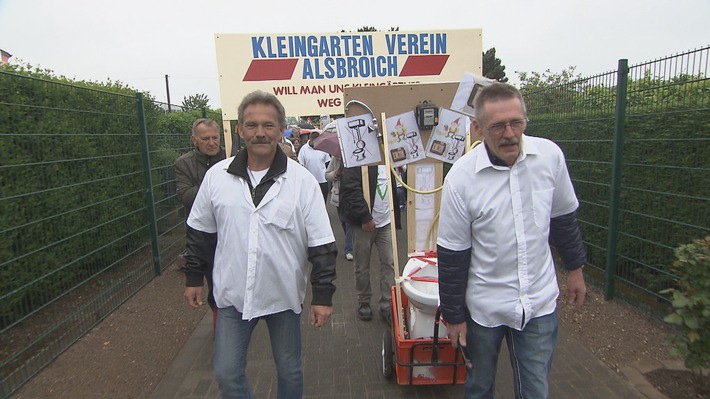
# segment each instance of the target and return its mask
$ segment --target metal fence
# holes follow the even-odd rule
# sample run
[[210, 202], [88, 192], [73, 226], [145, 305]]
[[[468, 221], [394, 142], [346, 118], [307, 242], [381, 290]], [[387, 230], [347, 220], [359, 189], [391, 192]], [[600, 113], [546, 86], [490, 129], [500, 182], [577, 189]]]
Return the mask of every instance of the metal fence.
[[192, 148], [189, 137], [192, 120], [204, 115], [221, 122], [221, 115], [206, 111], [166, 112], [163, 104], [143, 99], [142, 95], [120, 94], [0, 71], [0, 265], [0, 277], [5, 287], [0, 297], [0, 397], [7, 397], [170, 264], [184, 247], [184, 212], [175, 195], [173, 163], [178, 156]]
[[580, 203], [578, 214], [590, 260], [587, 276], [603, 287], [607, 299], [618, 297], [658, 318], [669, 312], [669, 298], [658, 291], [674, 286], [677, 277], [671, 271], [675, 248], [692, 240], [710, 235], [710, 85], [708, 74], [709, 47], [631, 66], [621, 59], [616, 71], [583, 78], [559, 86], [524, 89], [530, 122], [527, 134], [551, 138], [563, 148]]

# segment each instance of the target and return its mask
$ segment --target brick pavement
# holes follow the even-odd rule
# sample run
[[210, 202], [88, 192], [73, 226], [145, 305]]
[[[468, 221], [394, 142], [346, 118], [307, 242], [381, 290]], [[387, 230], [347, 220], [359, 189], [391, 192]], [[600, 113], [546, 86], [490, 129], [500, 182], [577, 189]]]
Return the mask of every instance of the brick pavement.
[[[317, 329], [309, 325], [306, 311], [302, 319], [303, 359], [305, 384], [304, 398], [390, 399], [395, 398], [463, 398], [462, 385], [400, 387], [395, 381], [387, 381], [382, 374], [382, 334], [387, 325], [377, 318], [369, 322], [360, 321], [356, 316], [356, 299], [354, 285], [353, 262], [346, 261], [341, 252], [337, 264], [338, 278], [336, 282], [337, 290], [334, 299], [334, 312], [327, 326]], [[609, 369], [561, 328], [553, 365], [550, 394], [552, 398], [584, 399], [589, 398], [645, 398], [627, 380]], [[211, 314], [208, 314], [194, 332], [152, 394], [151, 399], [196, 399], [219, 398], [218, 389], [212, 373], [212, 337]], [[275, 368], [271, 356], [266, 323], [259, 323], [253, 335], [248, 356], [248, 379], [256, 398], [276, 398]], [[512, 374], [508, 360], [506, 348], [501, 351], [495, 398], [505, 399], [514, 398], [511, 387]], [[398, 235], [400, 259], [406, 259], [406, 242], [401, 231]], [[332, 223], [341, 250], [343, 235], [342, 229], [338, 223]], [[373, 305], [375, 305], [378, 285], [373, 281]], [[337, 220], [333, 208], [329, 206], [332, 221]], [[308, 294], [306, 304], [311, 300]]]

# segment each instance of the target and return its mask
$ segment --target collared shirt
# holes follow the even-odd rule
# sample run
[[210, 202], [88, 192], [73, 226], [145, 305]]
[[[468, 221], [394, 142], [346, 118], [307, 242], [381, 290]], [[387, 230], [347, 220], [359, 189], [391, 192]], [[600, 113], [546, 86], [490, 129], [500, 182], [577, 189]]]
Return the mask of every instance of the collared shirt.
[[319, 183], [325, 183], [326, 181], [325, 175], [326, 169], [326, 165], [330, 160], [330, 155], [327, 153], [313, 148], [310, 144], [302, 146], [298, 155], [298, 160], [304, 167], [310, 171]]
[[219, 308], [234, 306], [246, 320], [287, 310], [300, 314], [305, 296], [309, 267], [307, 255], [308, 247], [315, 247], [335, 241], [319, 185], [308, 171], [290, 158], [285, 173], [276, 176], [273, 183], [255, 207], [251, 189], [245, 178], [228, 173], [227, 169], [233, 161], [232, 157], [217, 164], [207, 172], [187, 223], [191, 228], [208, 233], [217, 233], [218, 241], [215, 256], [213, 276], [215, 301]]
[[480, 145], [457, 161], [445, 179], [439, 225], [438, 245], [454, 251], [472, 249], [466, 291], [466, 305], [473, 319], [479, 324], [489, 327], [504, 325], [522, 330], [529, 319], [553, 313], [559, 293], [553, 260], [548, 241], [551, 218], [571, 213], [577, 209], [578, 204], [562, 152], [557, 145], [546, 139], [523, 136], [521, 153], [512, 167], [491, 164], [484, 145]]

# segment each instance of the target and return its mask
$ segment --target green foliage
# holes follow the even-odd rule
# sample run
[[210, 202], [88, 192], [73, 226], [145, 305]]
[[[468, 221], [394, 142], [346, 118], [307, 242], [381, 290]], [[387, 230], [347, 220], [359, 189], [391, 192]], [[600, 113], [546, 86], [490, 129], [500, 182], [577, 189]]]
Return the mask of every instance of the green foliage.
[[157, 125], [157, 131], [162, 133], [156, 138], [160, 141], [152, 142], [152, 146], [156, 146], [176, 149], [182, 153], [186, 152], [193, 147], [190, 140], [191, 132], [191, 128], [192, 124], [196, 119], [201, 118], [201, 110], [193, 110], [191, 111], [166, 113], [160, 116], [156, 121]]
[[494, 46], [482, 54], [482, 64], [483, 62], [482, 70], [483, 76], [503, 83], [508, 82], [505, 72], [505, 66], [503, 66], [501, 60], [496, 57], [496, 50]]
[[[33, 66], [27, 63], [7, 63], [5, 64], [0, 64], [0, 71], [23, 76], [52, 81], [58, 83], [70, 84], [74, 86], [101, 90], [118, 94], [133, 95], [138, 91], [119, 81], [113, 81], [109, 79], [105, 82], [101, 82], [78, 80], [71, 79], [64, 76], [55, 74], [52, 70]], [[145, 93], [146, 101], [153, 101], [153, 97]]]
[[[357, 29], [357, 32], [375, 32], [379, 31], [378, 29], [373, 26], [364, 26], [362, 27]], [[390, 27], [388, 31], [391, 32], [399, 31], [399, 27]], [[341, 32], [346, 32], [346, 30], [341, 30]]]
[[[629, 78], [626, 113], [622, 153], [618, 231], [616, 243], [616, 276], [650, 296], [654, 307], [670, 306], [669, 300], [657, 293], [676, 284], [677, 277], [671, 267], [674, 247], [695, 237], [706, 235], [710, 229], [710, 185], [701, 183], [709, 180], [710, 162], [710, 80], [702, 75], [680, 74], [668, 77], [653, 76], [648, 71]], [[558, 143], [565, 153], [569, 170], [580, 204], [578, 215], [591, 264], [602, 269], [607, 267], [607, 247], [616, 110], [615, 72], [582, 79], [571, 68], [561, 76], [535, 74], [524, 83], [528, 90], [523, 90], [530, 120], [527, 134], [550, 138]]]
[[[4, 329], [117, 265], [121, 260], [150, 244], [146, 207], [146, 194], [135, 91], [119, 82], [76, 82], [46, 70], [13, 64], [0, 65], [0, 193], [2, 237], [0, 241], [0, 277], [7, 286], [0, 298], [0, 329]], [[160, 221], [167, 221], [179, 206], [174, 198], [172, 163], [189, 141], [190, 125], [200, 112], [165, 115], [148, 97], [144, 102], [144, 113], [148, 130], [149, 153], [154, 194]], [[179, 217], [175, 222], [162, 222], [166, 227], [182, 223]]]
[[581, 78], [581, 74], [575, 74], [576, 66], [570, 66], [558, 73], [552, 72], [548, 69], [541, 73], [539, 72], [524, 72], [515, 71], [519, 76], [521, 90], [531, 92], [544, 89], [566, 85]]
[[197, 110], [201, 110], [208, 107], [209, 100], [206, 94], [194, 94], [196, 95], [185, 96], [182, 102], [182, 109], [185, 111]]
[[671, 288], [663, 291], [663, 293], [671, 293], [674, 311], [663, 319], [667, 322], [678, 326], [679, 331], [674, 337], [674, 354], [685, 357], [685, 365], [690, 369], [710, 368], [710, 236], [703, 239], [697, 239], [688, 244], [679, 246], [675, 251], [676, 260], [673, 264], [673, 269], [679, 277], [678, 288]]

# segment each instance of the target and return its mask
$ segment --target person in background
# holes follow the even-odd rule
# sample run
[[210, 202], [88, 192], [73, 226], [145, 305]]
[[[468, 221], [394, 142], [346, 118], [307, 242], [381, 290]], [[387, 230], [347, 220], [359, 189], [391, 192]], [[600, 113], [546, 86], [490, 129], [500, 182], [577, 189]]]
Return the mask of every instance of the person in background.
[[[214, 256], [214, 290], [218, 309], [215, 336], [213, 369], [223, 398], [253, 398], [246, 376], [247, 355], [251, 334], [259, 321], [264, 320], [268, 327], [272, 352], [277, 372], [277, 398], [301, 398], [304, 390], [303, 370], [301, 356], [301, 314], [310, 272], [312, 295], [310, 310], [310, 323], [317, 327], [325, 326], [333, 310], [332, 299], [335, 289], [337, 248], [324, 202], [317, 182], [309, 171], [285, 155], [278, 145], [286, 125], [285, 109], [274, 95], [261, 91], [255, 91], [245, 96], [238, 108], [239, 134], [246, 146], [237, 155], [221, 162], [207, 173], [193, 206], [188, 222], [187, 254], [185, 299], [191, 307], [201, 306], [202, 278]], [[220, 237], [217, 242], [204, 238], [215, 233]]]
[[[401, 211], [406, 210], [407, 191], [406, 187], [401, 183], [397, 179], [396, 184], [399, 200], [399, 206]], [[405, 165], [396, 168], [397, 175], [400, 177], [405, 184], [407, 181], [407, 166]]]
[[293, 146], [295, 150], [297, 157], [300, 151], [301, 143], [301, 142], [299, 138], [295, 136], [291, 139], [291, 141]]
[[[386, 166], [382, 165], [368, 166], [368, 174], [369, 202], [364, 195], [362, 173], [361, 167], [344, 168], [341, 175], [339, 195], [339, 208], [341, 220], [349, 224], [353, 234], [356, 288], [358, 304], [357, 315], [361, 320], [368, 321], [373, 317], [370, 302], [372, 291], [370, 276], [370, 263], [372, 247], [376, 245], [379, 258], [379, 286], [380, 290], [379, 309], [380, 316], [391, 325], [392, 321], [391, 300], [391, 287], [394, 283], [394, 260], [392, 243], [391, 222], [389, 203], [389, 189]], [[401, 228], [397, 192], [392, 190], [396, 230]]]
[[[183, 204], [185, 211], [185, 219], [187, 220], [200, 186], [206, 173], [213, 165], [226, 157], [225, 150], [220, 145], [220, 127], [215, 120], [201, 118], [194, 121], [192, 128], [191, 141], [194, 148], [181, 156], [174, 162], [174, 168], [176, 179], [176, 194], [179, 201]], [[205, 277], [207, 281], [208, 289], [207, 301], [213, 312], [213, 323], [216, 316], [216, 309], [212, 289], [212, 280], [211, 273], [207, 273]], [[209, 238], [216, 240], [216, 236]]]
[[[339, 207], [340, 177], [342, 173], [343, 167], [342, 157], [338, 156], [333, 156], [330, 163], [327, 168], [325, 173], [325, 177], [328, 182], [332, 184], [330, 200], [335, 207], [340, 216]], [[348, 224], [341, 219], [341, 223], [345, 236], [344, 251], [345, 257], [348, 261], [352, 261], [354, 259], [353, 252], [353, 239], [351, 230]]]
[[512, 85], [495, 83], [479, 90], [474, 100], [474, 131], [484, 137], [483, 142], [456, 162], [447, 175], [443, 186], [437, 244], [439, 289], [442, 317], [447, 323], [448, 334], [453, 346], [462, 345], [472, 361], [474, 369], [467, 374], [464, 398], [494, 398], [496, 368], [502, 341], [505, 337], [512, 365], [515, 398], [548, 398], [550, 372], [559, 323], [555, 306], [559, 293], [554, 262], [549, 243], [555, 245], [567, 272], [567, 300], [578, 308], [583, 304], [586, 292], [583, 272], [586, 256], [576, 216], [578, 203], [562, 152], [556, 144], [546, 139], [523, 135], [528, 120], [522, 94]]
[[327, 201], [328, 192], [330, 191], [329, 184], [326, 180], [325, 175], [326, 166], [330, 161], [331, 156], [326, 152], [318, 150], [313, 147], [314, 140], [319, 136], [318, 132], [312, 132], [307, 143], [303, 145], [298, 155], [298, 161], [313, 174], [320, 185], [324, 201]]
[[295, 149], [293, 145], [290, 140], [289, 140], [285, 137], [283, 137], [279, 142], [279, 144], [278, 144], [281, 149], [286, 155], [288, 157], [298, 162], [298, 158], [296, 154]]

